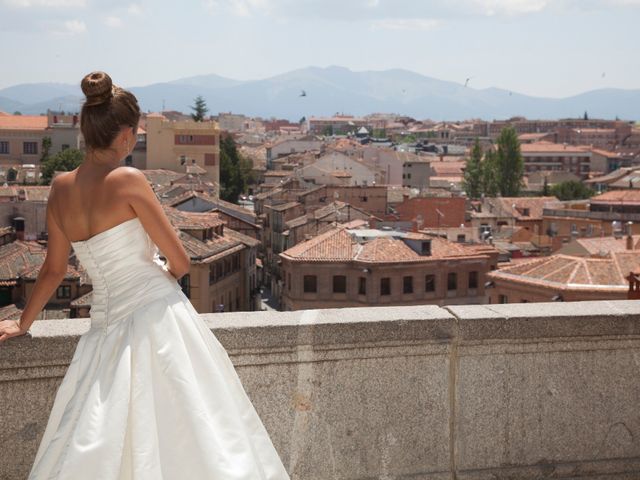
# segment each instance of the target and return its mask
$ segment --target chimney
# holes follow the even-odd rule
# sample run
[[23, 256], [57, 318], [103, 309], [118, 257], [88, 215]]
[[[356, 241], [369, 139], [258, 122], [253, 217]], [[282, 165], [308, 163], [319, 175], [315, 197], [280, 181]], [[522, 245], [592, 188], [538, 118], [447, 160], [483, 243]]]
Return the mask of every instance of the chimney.
[[626, 246], [626, 250], [633, 250], [634, 245], [633, 244], [632, 228], [633, 222], [632, 223], [631, 221], [627, 223], [628, 228], [627, 229]]
[[16, 234], [16, 239], [19, 240], [23, 241], [25, 240], [25, 236], [24, 227], [25, 222], [23, 217], [14, 217], [12, 221]]

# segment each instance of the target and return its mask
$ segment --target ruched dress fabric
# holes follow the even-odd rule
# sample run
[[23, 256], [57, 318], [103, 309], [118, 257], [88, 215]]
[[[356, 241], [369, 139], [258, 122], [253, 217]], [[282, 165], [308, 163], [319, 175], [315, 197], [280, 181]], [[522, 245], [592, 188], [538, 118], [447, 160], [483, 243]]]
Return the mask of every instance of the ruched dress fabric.
[[29, 478], [35, 480], [285, 480], [289, 477], [225, 350], [183, 293], [178, 283], [159, 261], [158, 250], [136, 216], [84, 241], [72, 242], [73, 249], [94, 283], [90, 330], [81, 336], [68, 370], [58, 390]]

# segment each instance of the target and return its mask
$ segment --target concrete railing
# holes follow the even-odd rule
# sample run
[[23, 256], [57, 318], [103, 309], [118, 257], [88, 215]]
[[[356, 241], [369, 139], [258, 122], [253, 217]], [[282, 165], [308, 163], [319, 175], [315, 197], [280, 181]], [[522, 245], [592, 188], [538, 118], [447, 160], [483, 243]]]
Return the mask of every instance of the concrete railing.
[[[542, 478], [621, 479], [640, 478], [640, 303], [631, 301], [433, 307], [388, 307], [270, 313], [234, 313], [203, 316], [225, 346], [292, 479], [397, 479], [538, 479]], [[69, 363], [80, 334], [88, 329], [88, 320], [37, 321], [31, 338], [12, 339], [0, 347], [0, 480], [25, 479], [49, 414], [57, 386]]]

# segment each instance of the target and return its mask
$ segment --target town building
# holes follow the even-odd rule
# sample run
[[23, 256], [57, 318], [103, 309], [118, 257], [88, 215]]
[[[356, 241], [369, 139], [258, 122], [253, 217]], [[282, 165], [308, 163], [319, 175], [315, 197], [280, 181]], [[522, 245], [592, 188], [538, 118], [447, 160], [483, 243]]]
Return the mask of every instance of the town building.
[[[0, 114], [0, 167], [7, 169], [11, 167], [18, 168], [29, 165], [39, 168], [43, 152], [45, 138], [51, 142], [47, 152], [51, 156], [69, 148], [78, 149], [83, 148], [79, 124], [79, 116], [75, 114], [70, 115], [57, 112], [49, 111], [47, 115], [16, 115]], [[17, 179], [8, 175], [6, 181], [11, 182]]]
[[224, 223], [216, 213], [203, 213], [185, 212], [169, 207], [165, 207], [165, 212], [171, 223], [178, 231], [179, 237], [191, 260], [190, 271], [179, 280], [183, 290], [199, 313], [239, 311], [247, 311], [259, 309], [258, 281], [256, 267], [257, 250], [260, 242], [253, 238], [225, 228]]
[[591, 159], [592, 155], [591, 150], [587, 147], [553, 143], [549, 142], [538, 142], [536, 143], [526, 143], [521, 145], [521, 153], [523, 158], [525, 173], [531, 173], [541, 171], [557, 171], [570, 172], [583, 179], [588, 177], [591, 170]]
[[453, 243], [444, 239], [423, 234], [366, 229], [351, 229], [337, 227], [304, 242], [280, 254], [284, 284], [282, 290], [282, 309], [287, 310], [348, 307], [371, 305], [465, 304], [476, 303], [487, 303], [484, 288], [486, 274], [497, 264], [497, 253], [493, 248], [485, 246], [469, 246]]
[[629, 287], [628, 275], [640, 267], [640, 252], [635, 250], [612, 252], [601, 258], [582, 257], [556, 254], [516, 263], [488, 273], [487, 278], [491, 288], [487, 289], [491, 303], [517, 303], [563, 301], [621, 300], [627, 298]]
[[219, 158], [220, 132], [217, 123], [212, 121], [197, 122], [189, 120], [172, 121], [160, 114], [151, 114], [146, 116], [147, 155], [146, 168], [151, 169], [166, 169], [184, 173], [186, 165], [196, 165], [206, 171], [206, 178], [214, 184], [219, 187]]
[[640, 190], [612, 190], [583, 201], [565, 202], [561, 205], [545, 207], [543, 211], [543, 230], [550, 235], [561, 240], [561, 245], [579, 237], [620, 236], [629, 233], [640, 234]]

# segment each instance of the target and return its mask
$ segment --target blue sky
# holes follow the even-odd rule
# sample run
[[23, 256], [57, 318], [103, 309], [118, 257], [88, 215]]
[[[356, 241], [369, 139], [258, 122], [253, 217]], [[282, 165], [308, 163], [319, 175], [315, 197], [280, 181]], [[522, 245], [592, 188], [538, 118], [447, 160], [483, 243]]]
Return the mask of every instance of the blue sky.
[[98, 69], [108, 71], [115, 82], [128, 88], [195, 75], [212, 73], [242, 80], [261, 78], [308, 66], [342, 65], [356, 71], [404, 68], [432, 77], [463, 83], [470, 76], [470, 86], [477, 88], [498, 87], [530, 95], [563, 97], [602, 87], [640, 89], [640, 66], [637, 30], [640, 20], [640, 0], [180, 0], [176, 1], [84, 0], [0, 0], [0, 88], [20, 83], [48, 81], [78, 83], [85, 73]]

